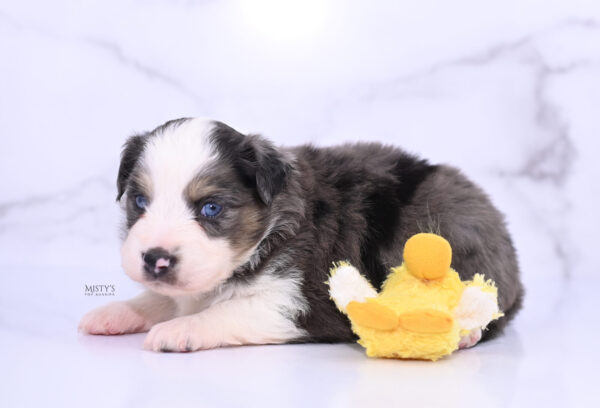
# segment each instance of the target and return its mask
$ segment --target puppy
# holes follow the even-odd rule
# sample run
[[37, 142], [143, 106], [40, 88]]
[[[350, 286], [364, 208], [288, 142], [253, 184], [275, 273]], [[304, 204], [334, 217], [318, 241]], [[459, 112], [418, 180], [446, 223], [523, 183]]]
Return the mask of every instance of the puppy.
[[[403, 243], [417, 232], [435, 232], [447, 238], [453, 247], [453, 266], [465, 280], [480, 272], [495, 281], [499, 289], [499, 306], [506, 316], [492, 323], [483, 334], [484, 339], [498, 334], [520, 307], [523, 292], [515, 252], [502, 216], [483, 192], [453, 167], [430, 164], [397, 148], [374, 143], [348, 144], [337, 147], [319, 148], [308, 145], [291, 148], [277, 148], [258, 135], [244, 135], [222, 123], [201, 119], [181, 119], [168, 122], [149, 133], [135, 135], [125, 143], [117, 179], [118, 197], [126, 215], [122, 251], [122, 267], [132, 279], [143, 284], [148, 290], [132, 300], [113, 303], [87, 313], [80, 322], [80, 331], [91, 334], [123, 334], [149, 331], [144, 342], [145, 349], [157, 351], [191, 351], [232, 345], [301, 342], [348, 342], [356, 339], [345, 316], [338, 311], [330, 299], [325, 281], [333, 261], [346, 260], [355, 265], [378, 290], [391, 267], [402, 263]], [[470, 347], [482, 338], [479, 332], [461, 340], [461, 347]]]

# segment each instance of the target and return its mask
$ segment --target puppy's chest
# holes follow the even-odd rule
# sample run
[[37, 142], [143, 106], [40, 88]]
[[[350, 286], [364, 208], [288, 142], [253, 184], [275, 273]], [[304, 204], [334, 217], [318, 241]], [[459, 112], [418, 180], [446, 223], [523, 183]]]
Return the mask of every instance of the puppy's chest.
[[183, 316], [198, 313], [206, 308], [205, 301], [201, 300], [194, 296], [182, 296], [175, 299], [177, 307], [177, 316]]
[[231, 290], [221, 290], [215, 293], [215, 292], [199, 295], [193, 295], [179, 296], [173, 299], [177, 306], [177, 315], [182, 316], [194, 314], [198, 313], [210, 307], [211, 306], [229, 299], [234, 295]]

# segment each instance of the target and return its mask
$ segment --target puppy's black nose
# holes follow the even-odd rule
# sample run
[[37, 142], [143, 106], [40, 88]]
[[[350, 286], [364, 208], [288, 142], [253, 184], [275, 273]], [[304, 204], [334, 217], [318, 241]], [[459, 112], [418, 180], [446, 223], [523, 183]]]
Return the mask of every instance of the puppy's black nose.
[[158, 247], [156, 248], [152, 248], [147, 251], [142, 253], [142, 258], [144, 262], [144, 270], [149, 274], [155, 277], [159, 277], [165, 275], [168, 271], [172, 269], [176, 262], [176, 258], [163, 248]]

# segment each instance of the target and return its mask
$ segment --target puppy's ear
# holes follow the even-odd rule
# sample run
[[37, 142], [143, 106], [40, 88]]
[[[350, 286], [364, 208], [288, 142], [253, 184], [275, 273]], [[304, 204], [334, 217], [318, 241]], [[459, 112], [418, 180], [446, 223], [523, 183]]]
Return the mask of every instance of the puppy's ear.
[[143, 134], [144, 135], [136, 135], [129, 138], [124, 145], [121, 155], [121, 159], [117, 179], [117, 186], [118, 194], [116, 198], [118, 202], [126, 190], [127, 183], [137, 163], [146, 143], [147, 135]]
[[257, 135], [252, 135], [247, 137], [256, 154], [257, 169], [256, 172], [256, 185], [257, 191], [261, 199], [265, 204], [269, 205], [277, 194], [282, 191], [285, 186], [288, 176], [291, 170], [291, 165], [277, 149], [268, 141]]
[[259, 197], [264, 204], [270, 205], [276, 195], [283, 190], [292, 167], [283, 155], [274, 147], [272, 143], [258, 135], [244, 135], [222, 123], [216, 121], [213, 133], [213, 140], [219, 153], [233, 163], [234, 167], [244, 182], [249, 186], [255, 188]]

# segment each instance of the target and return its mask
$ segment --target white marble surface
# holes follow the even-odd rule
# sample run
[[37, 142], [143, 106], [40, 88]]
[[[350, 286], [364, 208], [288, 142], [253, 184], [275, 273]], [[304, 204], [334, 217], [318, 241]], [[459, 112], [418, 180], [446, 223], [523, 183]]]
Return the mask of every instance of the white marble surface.
[[[286, 3], [269, 0], [201, 1], [37, 1], [0, 1], [0, 305], [0, 387], [12, 406], [32, 406], [43, 400], [59, 407], [67, 404], [163, 406], [174, 397], [183, 405], [301, 405], [302, 400], [325, 406], [357, 405], [370, 396], [450, 406], [490, 400], [491, 406], [520, 406], [527, 402], [565, 406], [586, 406], [593, 394], [586, 377], [599, 362], [597, 318], [592, 313], [600, 304], [593, 291], [600, 281], [597, 202], [600, 197], [598, 150], [600, 91], [600, 4], [596, 1], [420, 1], [293, 1]], [[525, 309], [505, 337], [435, 365], [412, 362], [369, 361], [353, 346], [291, 346], [230, 349], [184, 355], [158, 355], [140, 351], [141, 337], [100, 338], [78, 337], [74, 330], [81, 314], [109, 299], [84, 296], [84, 284], [116, 284], [116, 299], [124, 299], [140, 290], [119, 271], [118, 210], [114, 202], [119, 148], [128, 135], [182, 115], [218, 118], [242, 130], [259, 132], [281, 144], [310, 143], [325, 145], [351, 140], [373, 140], [393, 143], [438, 162], [455, 164], [483, 186], [506, 215], [517, 246], [528, 293]]]

